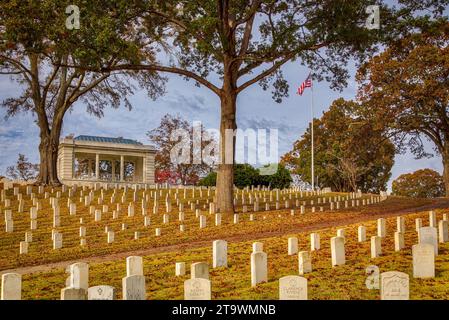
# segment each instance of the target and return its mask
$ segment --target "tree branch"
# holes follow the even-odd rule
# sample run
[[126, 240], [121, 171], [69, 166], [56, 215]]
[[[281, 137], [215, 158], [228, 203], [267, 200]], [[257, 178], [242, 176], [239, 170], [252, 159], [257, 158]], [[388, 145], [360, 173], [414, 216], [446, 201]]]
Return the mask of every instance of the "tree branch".
[[3, 75], [14, 75], [26, 73], [23, 71], [13, 71], [5, 72], [1, 71], [0, 74]]
[[43, 89], [43, 101], [45, 102], [47, 97], [48, 91], [59, 70], [59, 66], [55, 66], [51, 75], [48, 79]]
[[242, 19], [236, 21], [236, 25], [241, 25], [248, 22], [250, 20], [252, 20], [255, 15], [256, 14], [259, 7], [262, 2], [261, 0], [255, 0], [252, 5], [250, 10], [247, 16]]
[[82, 90], [78, 91], [78, 93], [74, 95], [71, 95], [69, 102], [71, 104], [77, 100], [78, 98], [94, 88], [95, 87], [110, 76], [110, 73], [108, 73], [103, 75], [96, 80], [92, 82]]
[[157, 71], [175, 74], [182, 75], [193, 79], [199, 83], [203, 85], [212, 91], [219, 96], [221, 95], [221, 89], [220, 89], [205, 79], [193, 72], [183, 69], [175, 67], [162, 66], [158, 65], [142, 65], [124, 64], [122, 65], [118, 65], [101, 69], [101, 71], [108, 72], [122, 70], [138, 70]]
[[69, 102], [65, 104], [71, 105], [76, 99], [73, 99], [73, 98], [77, 91], [78, 92], [81, 87], [85, 77], [85, 72], [82, 72], [82, 73], [79, 80], [78, 81], [77, 85], [75, 87], [72, 91], [71, 95], [65, 100]]
[[[273, 66], [263, 72], [254, 78], [248, 81], [243, 84], [237, 89], [237, 94], [253, 84], [261, 80], [272, 73], [278, 69], [287, 62], [293, 58], [294, 58], [297, 53], [301, 51], [308, 50], [314, 51], [319, 49], [329, 44], [325, 42], [319, 44], [313, 45], [308, 48], [302, 47], [294, 51], [284, 54], [282, 59], [274, 63]], [[239, 71], [239, 76], [243, 76], [242, 70], [247, 70], [248, 72], [255, 68], [263, 63], [263, 61], [259, 61], [252, 66], [247, 66], [243, 69]], [[281, 57], [271, 58], [273, 60]]]
[[31, 70], [29, 69], [24, 65], [18, 61], [8, 57], [4, 55], [0, 55], [0, 59], [3, 59], [15, 65], [17, 68], [22, 70], [31, 76], [32, 74]]
[[294, 54], [289, 54], [281, 60], [273, 64], [273, 66], [267, 69], [252, 79], [247, 81], [237, 88], [237, 93], [239, 93], [248, 87], [257, 82], [261, 80], [271, 74], [278, 69], [283, 65], [294, 57]]
[[164, 18], [169, 22], [170, 22], [180, 27], [185, 30], [187, 27], [184, 23], [166, 14], [159, 11], [153, 10], [152, 10], [147, 11], [151, 14], [154, 14]]
[[[246, 19], [245, 23], [245, 29], [240, 50], [238, 56], [242, 56], [242, 55], [246, 54], [247, 50], [248, 49], [253, 27], [255, 15], [259, 6], [260, 6], [261, 2], [260, 0], [254, 0], [251, 9], [250, 13]], [[240, 63], [239, 61], [238, 66], [240, 66], [241, 62]]]

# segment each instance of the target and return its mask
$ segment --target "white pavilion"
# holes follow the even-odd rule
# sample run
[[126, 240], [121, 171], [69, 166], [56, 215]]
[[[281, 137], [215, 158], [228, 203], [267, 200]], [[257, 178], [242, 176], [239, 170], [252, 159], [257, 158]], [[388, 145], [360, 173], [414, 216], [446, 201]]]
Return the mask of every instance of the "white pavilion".
[[155, 165], [154, 167], [155, 150], [152, 146], [143, 144], [137, 141], [120, 137], [116, 138], [81, 135], [76, 137], [69, 136], [61, 140], [58, 151], [58, 176], [62, 183], [66, 185], [83, 185], [95, 183], [134, 184], [154, 184]]

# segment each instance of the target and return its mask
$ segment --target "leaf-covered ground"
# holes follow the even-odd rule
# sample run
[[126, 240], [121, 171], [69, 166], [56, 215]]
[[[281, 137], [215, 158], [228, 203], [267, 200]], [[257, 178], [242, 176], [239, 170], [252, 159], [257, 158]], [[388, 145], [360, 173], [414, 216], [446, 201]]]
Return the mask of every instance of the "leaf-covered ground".
[[[336, 223], [342, 224], [348, 219], [373, 212], [385, 212], [386, 206], [380, 203], [363, 207], [330, 211], [328, 203], [315, 206], [323, 206], [324, 212], [311, 213], [310, 200], [317, 202], [317, 196], [305, 196], [299, 200], [306, 203], [306, 214], [300, 216], [299, 209], [295, 208], [295, 216], [290, 216], [290, 209], [255, 212], [255, 221], [250, 221], [249, 216], [252, 212], [252, 205], [248, 205], [248, 213], [240, 213], [239, 224], [234, 224], [232, 215], [223, 215], [221, 226], [215, 226], [215, 217], [208, 212], [206, 201], [212, 199], [212, 193], [208, 198], [206, 191], [201, 198], [197, 189], [194, 200], [199, 202], [198, 206], [207, 218], [207, 227], [199, 230], [199, 221], [191, 207], [187, 203], [191, 198], [184, 200], [185, 221], [178, 221], [178, 210], [172, 194], [172, 211], [169, 215], [169, 223], [163, 225], [163, 215], [165, 211], [165, 189], [159, 201], [159, 213], [152, 214], [153, 200], [149, 201], [145, 214], [151, 217], [151, 225], [144, 228], [144, 218], [140, 207], [143, 191], [139, 191], [139, 199], [135, 204], [135, 216], [127, 217], [127, 206], [133, 199], [133, 190], [128, 191], [125, 203], [121, 205], [121, 211], [118, 219], [113, 219], [112, 211], [116, 209], [117, 202], [122, 200], [119, 192], [114, 203], [110, 204], [112, 191], [106, 191], [103, 204], [108, 205], [108, 213], [103, 213], [101, 221], [95, 223], [94, 216], [89, 213], [89, 208], [79, 201], [80, 190], [71, 198], [77, 205], [77, 216], [70, 216], [67, 204], [67, 191], [59, 198], [61, 226], [53, 229], [53, 210], [48, 199], [43, 199], [43, 195], [38, 195], [43, 208], [38, 213], [37, 230], [32, 231], [33, 240], [29, 245], [28, 254], [19, 255], [20, 241], [25, 241], [25, 232], [30, 231], [30, 210], [32, 203], [29, 196], [25, 196], [25, 190], [21, 189], [25, 202], [24, 213], [17, 213], [18, 202], [12, 194], [12, 190], [8, 190], [8, 198], [12, 200], [11, 207], [14, 224], [14, 232], [5, 233], [5, 219], [2, 213], [0, 221], [0, 271], [9, 269], [88, 257], [101, 256], [136, 250], [186, 244], [224, 237], [231, 238], [247, 237], [251, 235], [279, 234], [312, 226]], [[404, 199], [389, 200], [388, 210], [399, 210], [430, 203], [428, 200], [405, 201]], [[53, 250], [52, 231], [54, 229], [63, 234], [63, 249]], [[82, 218], [86, 233], [87, 246], [81, 247], [79, 234], [80, 218]], [[107, 243], [106, 227], [115, 232], [115, 241], [111, 244]], [[103, 207], [97, 203], [101, 191], [97, 191], [91, 205], [100, 211]], [[327, 199], [348, 194], [325, 194]], [[161, 228], [162, 236], [156, 237], [155, 228]], [[135, 241], [134, 236], [135, 231], [141, 232], [139, 239]], [[186, 230], [180, 233], [179, 224], [184, 224]], [[285, 207], [282, 198], [289, 196], [281, 195], [281, 208]], [[5, 209], [0, 203], [0, 212], [4, 213]], [[291, 205], [295, 203], [294, 195], [292, 195]], [[127, 228], [122, 231], [122, 224], [126, 224]], [[265, 205], [261, 203], [260, 210], [265, 209]], [[372, 196], [364, 195], [363, 199], [368, 199]], [[271, 208], [275, 208], [275, 202], [271, 202]], [[237, 209], [241, 212], [242, 206], [238, 205]]]
[[[396, 218], [387, 218], [387, 236], [382, 241], [382, 257], [370, 259], [370, 243], [369, 238], [377, 232], [375, 220], [346, 226], [346, 266], [331, 267], [330, 238], [336, 235], [336, 227], [317, 230], [321, 237], [321, 249], [312, 253], [313, 272], [305, 275], [308, 280], [309, 299], [379, 299], [379, 290], [368, 290], [365, 285], [366, 276], [365, 271], [369, 265], [377, 265], [381, 272], [394, 270], [408, 273], [410, 277], [410, 299], [447, 299], [449, 287], [449, 243], [440, 244], [440, 253], [436, 259], [436, 278], [427, 280], [416, 279], [412, 278], [412, 267], [411, 246], [418, 241], [415, 230], [415, 218], [422, 217], [424, 226], [428, 224], [428, 212], [406, 215], [406, 248], [399, 252], [394, 251], [394, 232], [396, 228]], [[283, 276], [298, 274], [297, 255], [287, 256], [287, 239], [291, 236], [299, 237], [299, 250], [310, 250], [310, 241], [309, 232], [303, 233], [287, 234], [281, 237], [267, 238], [228, 244], [228, 268], [210, 269], [213, 299], [278, 299], [278, 279]], [[192, 250], [162, 253], [144, 257], [144, 272], [146, 279], [148, 299], [183, 299], [183, 281], [189, 278], [189, 267], [192, 262], [207, 262], [212, 266], [212, 245]], [[23, 299], [58, 299], [67, 277], [63, 267], [49, 272], [23, 275]], [[90, 286], [105, 284], [113, 286], [118, 289], [118, 298], [121, 297], [121, 279], [126, 273], [125, 259], [90, 264]], [[268, 255], [268, 271], [269, 281], [254, 288], [250, 284], [250, 257], [253, 242], [258, 240], [264, 243], [264, 250]], [[367, 229], [367, 242], [357, 243], [357, 229], [358, 225], [365, 225]], [[175, 262], [186, 262], [187, 275], [181, 277], [175, 277]], [[442, 218], [442, 210], [437, 210], [438, 219]]]
[[[19, 242], [23, 240], [25, 231], [29, 230], [29, 207], [32, 202], [27, 200], [24, 213], [17, 213], [15, 200], [12, 204], [15, 231], [11, 233], [5, 233], [4, 218], [0, 222], [0, 270], [60, 262], [58, 266], [50, 271], [23, 274], [23, 299], [59, 299], [66, 277], [65, 268], [69, 260], [87, 260], [104, 256], [101, 262], [90, 262], [89, 286], [105, 284], [116, 287], [121, 299], [121, 280], [126, 274], [125, 257], [114, 258], [114, 253], [127, 252], [131, 254], [137, 250], [159, 248], [161, 252], [144, 255], [144, 272], [146, 279], [148, 299], [183, 299], [183, 282], [190, 277], [190, 263], [206, 261], [212, 267], [212, 241], [218, 239], [228, 239], [228, 268], [210, 269], [213, 299], [278, 299], [278, 280], [281, 276], [298, 274], [297, 256], [287, 256], [287, 239], [291, 236], [299, 237], [299, 250], [310, 250], [310, 232], [318, 232], [321, 237], [321, 250], [312, 253], [313, 272], [304, 276], [309, 280], [309, 299], [379, 299], [379, 290], [367, 290], [365, 283], [367, 266], [374, 264], [380, 267], [380, 272], [395, 270], [412, 274], [411, 246], [416, 243], [415, 218], [422, 217], [424, 225], [428, 225], [428, 207], [435, 207], [439, 221], [446, 210], [446, 202], [419, 199], [393, 198], [368, 206], [330, 211], [327, 203], [323, 212], [310, 213], [310, 200], [314, 200], [316, 207], [317, 196], [302, 198], [301, 201], [307, 201], [307, 213], [302, 215], [296, 209], [294, 217], [290, 215], [290, 209], [263, 211], [255, 213], [255, 221], [249, 221], [249, 213], [240, 214], [240, 222], [234, 225], [232, 216], [223, 216], [221, 226], [214, 226], [214, 216], [205, 211], [206, 196], [200, 200], [200, 206], [207, 219], [207, 227], [200, 230], [198, 220], [189, 205], [185, 205], [185, 232], [179, 232], [178, 210], [174, 205], [169, 224], [162, 224], [162, 215], [165, 211], [164, 200], [160, 200], [159, 213], [153, 215], [151, 205], [146, 213], [151, 216], [151, 226], [143, 228], [143, 215], [137, 204], [135, 217], [127, 217], [126, 205], [122, 205], [122, 212], [117, 220], [112, 220], [112, 205], [100, 222], [94, 222], [88, 208], [78, 203], [77, 216], [68, 216], [67, 197], [60, 198], [62, 226], [57, 230], [63, 233], [64, 248], [53, 251], [51, 242], [52, 212], [48, 200], [42, 200], [43, 208], [38, 215], [38, 230], [33, 232], [33, 240], [28, 255], [19, 255]], [[440, 254], [436, 260], [436, 278], [427, 280], [410, 279], [411, 299], [447, 299], [449, 288], [449, 244], [440, 244]], [[250, 255], [254, 241], [261, 241], [268, 256], [268, 271], [269, 281], [253, 289], [250, 284]], [[342, 225], [346, 230], [346, 265], [332, 268], [330, 255], [330, 239]], [[370, 236], [376, 235], [376, 219], [380, 217], [387, 217], [387, 237], [382, 240], [383, 256], [375, 259], [370, 258]], [[396, 216], [400, 214], [406, 218], [406, 248], [400, 252], [394, 252], [394, 232], [396, 228]], [[87, 230], [88, 247], [79, 246], [79, 220], [82, 216]], [[360, 224], [367, 226], [367, 242], [357, 243], [357, 228]], [[176, 277], [174, 273], [176, 262], [186, 262], [187, 276]], [[105, 226], [112, 228], [116, 232], [114, 244], [106, 244]], [[162, 228], [162, 236], [156, 237], [153, 230], [157, 227]], [[134, 231], [141, 231], [141, 239], [134, 240]], [[122, 223], [128, 223], [128, 229], [120, 232]], [[104, 201], [109, 203], [110, 194], [108, 190]], [[338, 196], [338, 194], [326, 194], [326, 198]], [[132, 192], [129, 192], [127, 202], [132, 200]]]

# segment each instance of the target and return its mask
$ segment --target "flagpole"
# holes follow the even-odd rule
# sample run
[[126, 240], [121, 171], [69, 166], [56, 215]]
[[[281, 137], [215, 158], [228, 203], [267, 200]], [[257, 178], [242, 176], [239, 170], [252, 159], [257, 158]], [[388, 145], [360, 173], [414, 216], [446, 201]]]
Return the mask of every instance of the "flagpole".
[[314, 116], [313, 107], [314, 103], [313, 94], [313, 82], [311, 78], [311, 181], [312, 191], [314, 191], [315, 180], [314, 173], [314, 127], [313, 122]]

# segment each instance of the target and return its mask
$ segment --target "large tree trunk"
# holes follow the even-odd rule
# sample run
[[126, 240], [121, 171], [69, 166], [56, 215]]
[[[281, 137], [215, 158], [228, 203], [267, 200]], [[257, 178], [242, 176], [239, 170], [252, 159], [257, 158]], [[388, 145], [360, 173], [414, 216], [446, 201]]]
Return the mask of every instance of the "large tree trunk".
[[[441, 153], [443, 165], [443, 178], [444, 182], [445, 190], [446, 197], [449, 197], [449, 150], [444, 150], [446, 151]], [[448, 145], [449, 147], [449, 144], [447, 144]], [[449, 149], [449, 148], [445, 148], [448, 149]]]
[[58, 186], [61, 185], [57, 175], [57, 163], [59, 140], [59, 136], [56, 140], [50, 136], [47, 136], [43, 138], [41, 136], [41, 141], [39, 145], [40, 161], [40, 170], [39, 175], [37, 180], [37, 184], [42, 185]]
[[225, 78], [223, 94], [221, 97], [221, 111], [220, 134], [220, 159], [218, 168], [216, 188], [217, 198], [217, 209], [222, 213], [234, 213], [233, 193], [234, 181], [235, 136], [234, 134], [237, 127], [236, 124], [236, 100], [237, 96], [234, 89]]
[[58, 151], [60, 135], [61, 134], [63, 113], [57, 113], [53, 120], [53, 124], [51, 129], [40, 124], [40, 142], [39, 146], [40, 160], [40, 170], [37, 182], [38, 185], [60, 186], [61, 182], [59, 181], [57, 171]]
[[[46, 98], [41, 95], [39, 83], [39, 58], [37, 54], [32, 54], [29, 56], [32, 73], [32, 94], [38, 121], [37, 120], [40, 131], [40, 142], [39, 147], [40, 159], [39, 174], [36, 183], [38, 185], [44, 185], [59, 186], [61, 184], [57, 176], [57, 163], [59, 140], [61, 132], [64, 114], [66, 109], [64, 101], [65, 96], [60, 95], [58, 98], [58, 103], [55, 105], [51, 128], [49, 121], [46, 108]], [[62, 73], [65, 79], [66, 73]], [[66, 58], [63, 62], [67, 62]]]

